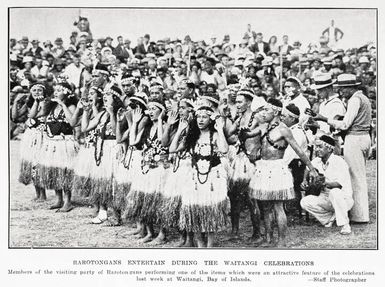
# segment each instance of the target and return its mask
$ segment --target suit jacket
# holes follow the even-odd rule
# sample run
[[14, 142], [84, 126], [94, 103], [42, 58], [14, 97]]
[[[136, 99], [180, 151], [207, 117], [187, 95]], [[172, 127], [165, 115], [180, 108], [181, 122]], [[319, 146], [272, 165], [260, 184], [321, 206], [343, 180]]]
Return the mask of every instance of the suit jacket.
[[[124, 46], [120, 45], [119, 45], [113, 50], [113, 54], [120, 60], [124, 62], [126, 62], [124, 61], [130, 57], [129, 51], [128, 53], [127, 49]], [[133, 50], [131, 49], [130, 49], [131, 51]]]
[[265, 54], [267, 54], [270, 50], [269, 44], [265, 42], [263, 42], [263, 51], [260, 51], [258, 45], [258, 43], [253, 44], [250, 48], [250, 51], [254, 52], [252, 53], [256, 53], [263, 52]]
[[[290, 54], [291, 51], [295, 49], [290, 45], [289, 44], [285, 53], [288, 54]], [[279, 51], [280, 53], [283, 47], [283, 45], [280, 45], [279, 47]]]
[[39, 56], [41, 56], [41, 54], [43, 51], [43, 50], [39, 45], [38, 47], [34, 52], [32, 48], [28, 50], [30, 51], [28, 52], [31, 52], [34, 57]]

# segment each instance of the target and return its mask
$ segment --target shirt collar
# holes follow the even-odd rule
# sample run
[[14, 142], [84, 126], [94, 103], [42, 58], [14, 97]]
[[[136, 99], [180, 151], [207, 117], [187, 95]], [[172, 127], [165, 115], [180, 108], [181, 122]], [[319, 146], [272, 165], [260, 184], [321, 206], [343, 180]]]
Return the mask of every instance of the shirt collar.
[[338, 98], [340, 96], [338, 94], [334, 94], [330, 97], [329, 98], [329, 99], [323, 102], [325, 102], [325, 104], [326, 104], [334, 99]]

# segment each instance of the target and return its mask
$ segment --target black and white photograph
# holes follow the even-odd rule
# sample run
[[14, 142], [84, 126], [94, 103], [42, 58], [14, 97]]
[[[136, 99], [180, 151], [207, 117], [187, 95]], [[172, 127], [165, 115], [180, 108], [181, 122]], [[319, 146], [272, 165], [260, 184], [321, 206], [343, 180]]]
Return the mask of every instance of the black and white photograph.
[[198, 248], [268, 250], [378, 250], [377, 81], [377, 8], [271, 8], [85, 7], [8, 7], [8, 109], [9, 167], [8, 248], [13, 249], [162, 249], [189, 250]]

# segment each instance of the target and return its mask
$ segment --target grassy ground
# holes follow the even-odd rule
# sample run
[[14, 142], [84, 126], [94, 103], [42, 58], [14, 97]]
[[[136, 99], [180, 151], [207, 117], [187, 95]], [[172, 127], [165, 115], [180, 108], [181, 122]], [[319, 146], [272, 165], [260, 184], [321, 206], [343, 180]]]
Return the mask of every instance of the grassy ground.
[[[47, 191], [48, 201], [40, 203], [32, 201], [34, 194], [34, 189], [32, 185], [24, 186], [17, 181], [19, 163], [18, 150], [19, 142], [11, 141], [11, 147], [10, 210], [10, 247], [42, 247], [119, 248], [145, 248], [150, 246], [137, 243], [136, 239], [127, 234], [134, 226], [129, 223], [119, 227], [110, 227], [103, 225], [93, 225], [89, 224], [92, 214], [92, 209], [85, 201], [75, 197], [74, 201], [77, 207], [69, 213], [57, 213], [47, 208], [55, 202], [54, 191]], [[352, 234], [345, 236], [339, 234], [339, 228], [335, 226], [329, 229], [324, 228], [312, 217], [308, 223], [289, 214], [288, 218], [288, 248], [310, 249], [372, 249], [377, 247], [377, 225], [376, 210], [377, 206], [376, 191], [376, 161], [368, 161], [367, 169], [369, 188], [370, 212], [370, 224], [352, 225]], [[251, 226], [248, 214], [244, 213], [241, 220], [241, 238], [236, 240], [230, 238], [229, 229], [222, 232], [218, 235], [217, 247], [237, 248], [253, 247], [253, 242], [247, 239], [251, 236]], [[178, 236], [177, 231], [171, 231], [169, 242], [156, 248], [166, 248], [173, 247]]]

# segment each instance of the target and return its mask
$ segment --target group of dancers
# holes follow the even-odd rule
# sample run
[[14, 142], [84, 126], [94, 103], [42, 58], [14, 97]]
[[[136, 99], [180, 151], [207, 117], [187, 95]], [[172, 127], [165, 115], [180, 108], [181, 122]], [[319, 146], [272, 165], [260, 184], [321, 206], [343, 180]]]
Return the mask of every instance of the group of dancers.
[[[295, 141], [290, 130], [281, 120], [284, 114], [298, 118], [298, 109], [293, 105], [284, 107], [278, 99], [270, 99], [252, 110], [251, 105], [255, 96], [253, 91], [247, 86], [232, 88], [236, 111], [235, 116], [226, 116], [216, 93], [208, 93], [198, 97], [165, 98], [161, 87], [155, 82], [150, 84], [149, 91], [140, 91], [134, 77], [124, 75], [118, 83], [110, 83], [105, 70], [94, 69], [93, 80], [84, 90], [80, 99], [75, 98], [71, 85], [64, 81], [56, 83], [53, 95], [48, 95], [44, 83], [33, 83], [30, 87], [30, 96], [33, 102], [28, 113], [27, 128], [21, 142], [21, 167], [19, 180], [25, 184], [34, 183], [37, 200], [46, 200], [46, 190], [55, 190], [57, 202], [49, 208], [65, 213], [72, 209], [71, 196], [75, 195], [89, 199], [95, 207], [95, 213], [90, 223], [99, 224], [120, 225], [127, 221], [136, 222], [136, 228], [130, 232], [143, 243], [162, 244], [167, 240], [167, 232], [171, 229], [177, 229], [180, 233], [179, 246], [215, 247], [215, 234], [225, 229], [231, 219], [232, 232], [237, 235], [239, 231], [239, 216], [244, 202], [249, 208], [256, 245], [263, 244], [285, 246], [287, 225], [283, 202], [295, 198], [292, 175], [282, 157], [289, 144], [309, 169], [311, 176], [318, 177], [317, 173], [308, 158]], [[273, 236], [273, 217], [278, 222], [278, 241]], [[156, 235], [154, 226], [160, 227]], [[261, 223], [261, 217], [264, 222], [264, 229]]]

